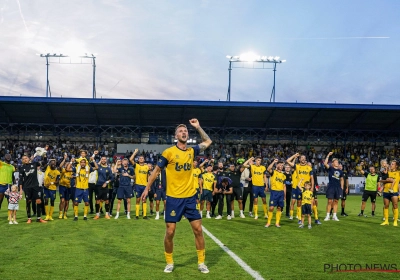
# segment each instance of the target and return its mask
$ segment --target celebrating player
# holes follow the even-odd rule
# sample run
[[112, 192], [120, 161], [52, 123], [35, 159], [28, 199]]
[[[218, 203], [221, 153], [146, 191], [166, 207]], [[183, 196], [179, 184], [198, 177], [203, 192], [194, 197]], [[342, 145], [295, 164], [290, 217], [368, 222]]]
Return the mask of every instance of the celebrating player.
[[339, 162], [337, 158], [333, 158], [331, 165], [328, 164], [329, 158], [334, 152], [329, 152], [324, 162], [325, 167], [328, 171], [328, 175], [329, 183], [326, 193], [326, 198], [328, 199], [326, 211], [326, 217], [324, 221], [330, 221], [330, 211], [333, 206], [333, 215], [332, 220], [339, 221], [337, 217], [337, 213], [338, 201], [342, 196], [344, 184], [343, 171], [339, 169]]
[[393, 160], [390, 163], [390, 167], [387, 173], [388, 178], [384, 180], [380, 180], [380, 182], [385, 184], [383, 192], [384, 204], [384, 215], [385, 221], [380, 225], [389, 225], [389, 208], [390, 202], [392, 202], [393, 212], [393, 217], [394, 219], [393, 226], [398, 226], [398, 193], [399, 189], [400, 173], [398, 170], [398, 166], [397, 161]]
[[[286, 186], [285, 184], [286, 176], [283, 172], [283, 162], [276, 159], [268, 166], [267, 170], [271, 175], [270, 181], [271, 183], [271, 192], [269, 206], [268, 221], [265, 226], [267, 229], [270, 225], [272, 219], [273, 213], [275, 207], [277, 208], [276, 217], [276, 221], [275, 226], [279, 228], [280, 226], [280, 220], [282, 212], [284, 206], [284, 202], [286, 195]], [[275, 164], [277, 169], [274, 170], [272, 169]]]
[[[139, 219], [140, 208], [140, 204], [141, 200], [140, 198], [142, 194], [145, 189], [148, 182], [148, 178], [149, 168], [147, 164], [145, 164], [144, 156], [142, 155], [139, 156], [138, 163], [135, 162], [134, 159], [139, 149], [135, 149], [135, 150], [131, 157], [130, 158], [130, 162], [132, 163], [135, 173], [135, 184], [136, 200], [136, 204], [135, 208], [136, 212], [136, 215], [135, 220]], [[147, 214], [147, 198], [146, 200], [142, 200], [143, 219], [148, 219]]]

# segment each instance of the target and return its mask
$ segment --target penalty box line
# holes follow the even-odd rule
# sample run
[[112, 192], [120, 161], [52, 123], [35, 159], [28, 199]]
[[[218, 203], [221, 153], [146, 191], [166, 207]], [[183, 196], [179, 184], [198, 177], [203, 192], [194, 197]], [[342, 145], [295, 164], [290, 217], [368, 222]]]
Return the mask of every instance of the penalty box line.
[[217, 238], [203, 226], [202, 225], [203, 232], [207, 234], [220, 248], [224, 251], [241, 267], [256, 280], [264, 280], [264, 279], [258, 272], [254, 270], [238, 256], [233, 252], [226, 246]]

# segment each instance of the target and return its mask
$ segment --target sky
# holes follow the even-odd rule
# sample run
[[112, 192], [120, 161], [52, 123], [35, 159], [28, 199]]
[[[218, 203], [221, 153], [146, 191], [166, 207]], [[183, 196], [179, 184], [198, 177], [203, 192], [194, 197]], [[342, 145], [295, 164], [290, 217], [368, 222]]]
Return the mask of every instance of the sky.
[[[87, 53], [96, 53], [96, 84], [97, 98], [188, 100], [225, 101], [227, 96], [229, 60], [225, 56], [252, 52], [261, 56], [278, 56], [287, 62], [277, 65], [276, 78], [276, 102], [301, 102], [383, 104], [399, 104], [400, 82], [400, 0], [338, 0], [332, 1], [310, 0], [230, 0], [165, 0], [0, 0], [0, 96], [46, 96], [46, 60], [36, 55], [42, 53], [60, 53], [72, 55]], [[92, 98], [92, 67], [89, 60], [82, 60], [87, 64], [75, 64], [81, 60], [74, 58], [64, 58], [59, 60], [52, 58], [49, 67], [49, 77], [52, 96]], [[269, 101], [273, 84], [273, 71], [269, 69], [252, 69], [234, 68], [232, 72], [231, 101]], [[249, 62], [246, 67], [254, 66]]]

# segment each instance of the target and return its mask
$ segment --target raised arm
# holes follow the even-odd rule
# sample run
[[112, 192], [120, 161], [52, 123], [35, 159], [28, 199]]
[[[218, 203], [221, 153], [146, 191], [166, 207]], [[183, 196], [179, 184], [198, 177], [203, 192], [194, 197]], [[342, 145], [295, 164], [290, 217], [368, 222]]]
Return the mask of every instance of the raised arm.
[[330, 167], [328, 163], [329, 159], [330, 156], [333, 155], [333, 152], [329, 152], [326, 158], [325, 157], [324, 165], [328, 170], [329, 168]]
[[299, 153], [297, 153], [295, 154], [286, 160], [287, 163], [292, 167], [296, 166], [295, 165], [295, 160], [299, 157]]
[[134, 160], [134, 159], [138, 152], [138, 149], [135, 149], [133, 153], [129, 159], [129, 160], [133, 166], [134, 165], [136, 164]]
[[248, 168], [250, 168], [250, 166], [254, 160], [254, 157], [252, 157], [248, 159], [243, 165], [243, 167]]
[[267, 171], [271, 174], [273, 170], [272, 169], [274, 165], [278, 162], [278, 159], [274, 159], [274, 161], [268, 166]]
[[68, 157], [67, 153], [64, 153], [64, 157], [62, 162], [60, 163], [59, 167], [62, 168], [63, 168], [66, 162], [66, 160]]
[[200, 126], [199, 121], [196, 119], [192, 119], [188, 121], [190, 122], [190, 124], [197, 130], [201, 137], [202, 141], [203, 142], [199, 144], [200, 150], [200, 151], [204, 151], [205, 150], [212, 144], [212, 140], [210, 138], [206, 133]]

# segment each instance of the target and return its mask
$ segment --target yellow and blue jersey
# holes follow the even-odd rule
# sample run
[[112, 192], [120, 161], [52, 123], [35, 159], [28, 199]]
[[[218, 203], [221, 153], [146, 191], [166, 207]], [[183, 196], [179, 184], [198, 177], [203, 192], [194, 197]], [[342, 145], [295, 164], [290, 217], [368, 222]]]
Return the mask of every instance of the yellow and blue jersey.
[[63, 186], [69, 188], [71, 187], [71, 180], [73, 177], [73, 172], [71, 171], [66, 171], [66, 169], [64, 168], [62, 168], [61, 173], [60, 182], [60, 186]]
[[194, 186], [193, 165], [193, 161], [199, 153], [200, 149], [198, 145], [193, 147], [189, 147], [185, 150], [181, 150], [176, 146], [171, 147], [165, 150], [162, 154], [157, 164], [161, 168], [165, 168], [166, 191], [167, 197], [182, 198], [188, 198], [194, 196], [196, 193], [196, 189]]
[[308, 190], [305, 190], [302, 194], [302, 205], [308, 204], [311, 205], [312, 203], [313, 194], [312, 191]]
[[384, 185], [384, 189], [383, 192], [386, 192], [387, 194], [392, 187], [393, 184], [393, 192], [396, 193], [399, 191], [400, 171], [389, 171], [388, 174], [388, 178], [392, 178], [394, 181], [394, 186], [393, 183], [387, 183]]
[[284, 191], [286, 176], [283, 172], [280, 172], [276, 170], [274, 170], [271, 175], [270, 182], [272, 191]]
[[259, 165], [261, 166], [251, 165], [251, 168], [250, 168], [253, 186], [263, 186], [265, 185], [264, 178], [264, 174], [266, 174], [266, 170], [265, 166]]
[[[80, 172], [79, 172], [78, 176], [75, 181], [76, 183], [76, 188], [79, 189], [88, 189], [89, 179], [86, 175], [87, 175], [86, 172], [85, 168], [81, 168]], [[91, 166], [89, 172], [93, 172], [93, 168]], [[75, 173], [76, 173], [76, 169], [74, 166], [73, 171]]]
[[303, 179], [301, 186], [302, 187], [304, 187], [304, 184], [306, 181], [311, 182], [311, 177], [313, 174], [312, 168], [310, 166], [306, 165], [296, 164], [294, 168], [294, 174], [295, 172], [297, 176], [295, 176], [296, 184], [297, 187], [299, 181], [302, 179]]
[[199, 188], [199, 178], [201, 174], [202, 173], [200, 168], [196, 167], [198, 168], [194, 168], [193, 171], [194, 182], [194, 186], [196, 189]]
[[45, 173], [44, 184], [44, 186], [50, 190], [56, 190], [57, 188], [56, 184], [55, 184], [57, 180], [60, 176], [61, 175], [59, 171], [56, 169], [52, 170], [48, 165]]
[[205, 190], [213, 191], [214, 189], [214, 182], [218, 181], [217, 180], [217, 178], [215, 174], [211, 172], [207, 172], [200, 175], [201, 180], [202, 178], [203, 185], [202, 189]]
[[146, 186], [148, 181], [148, 178], [149, 168], [147, 164], [139, 165], [141, 164], [137, 163], [134, 165], [135, 177], [135, 184], [143, 186]]

